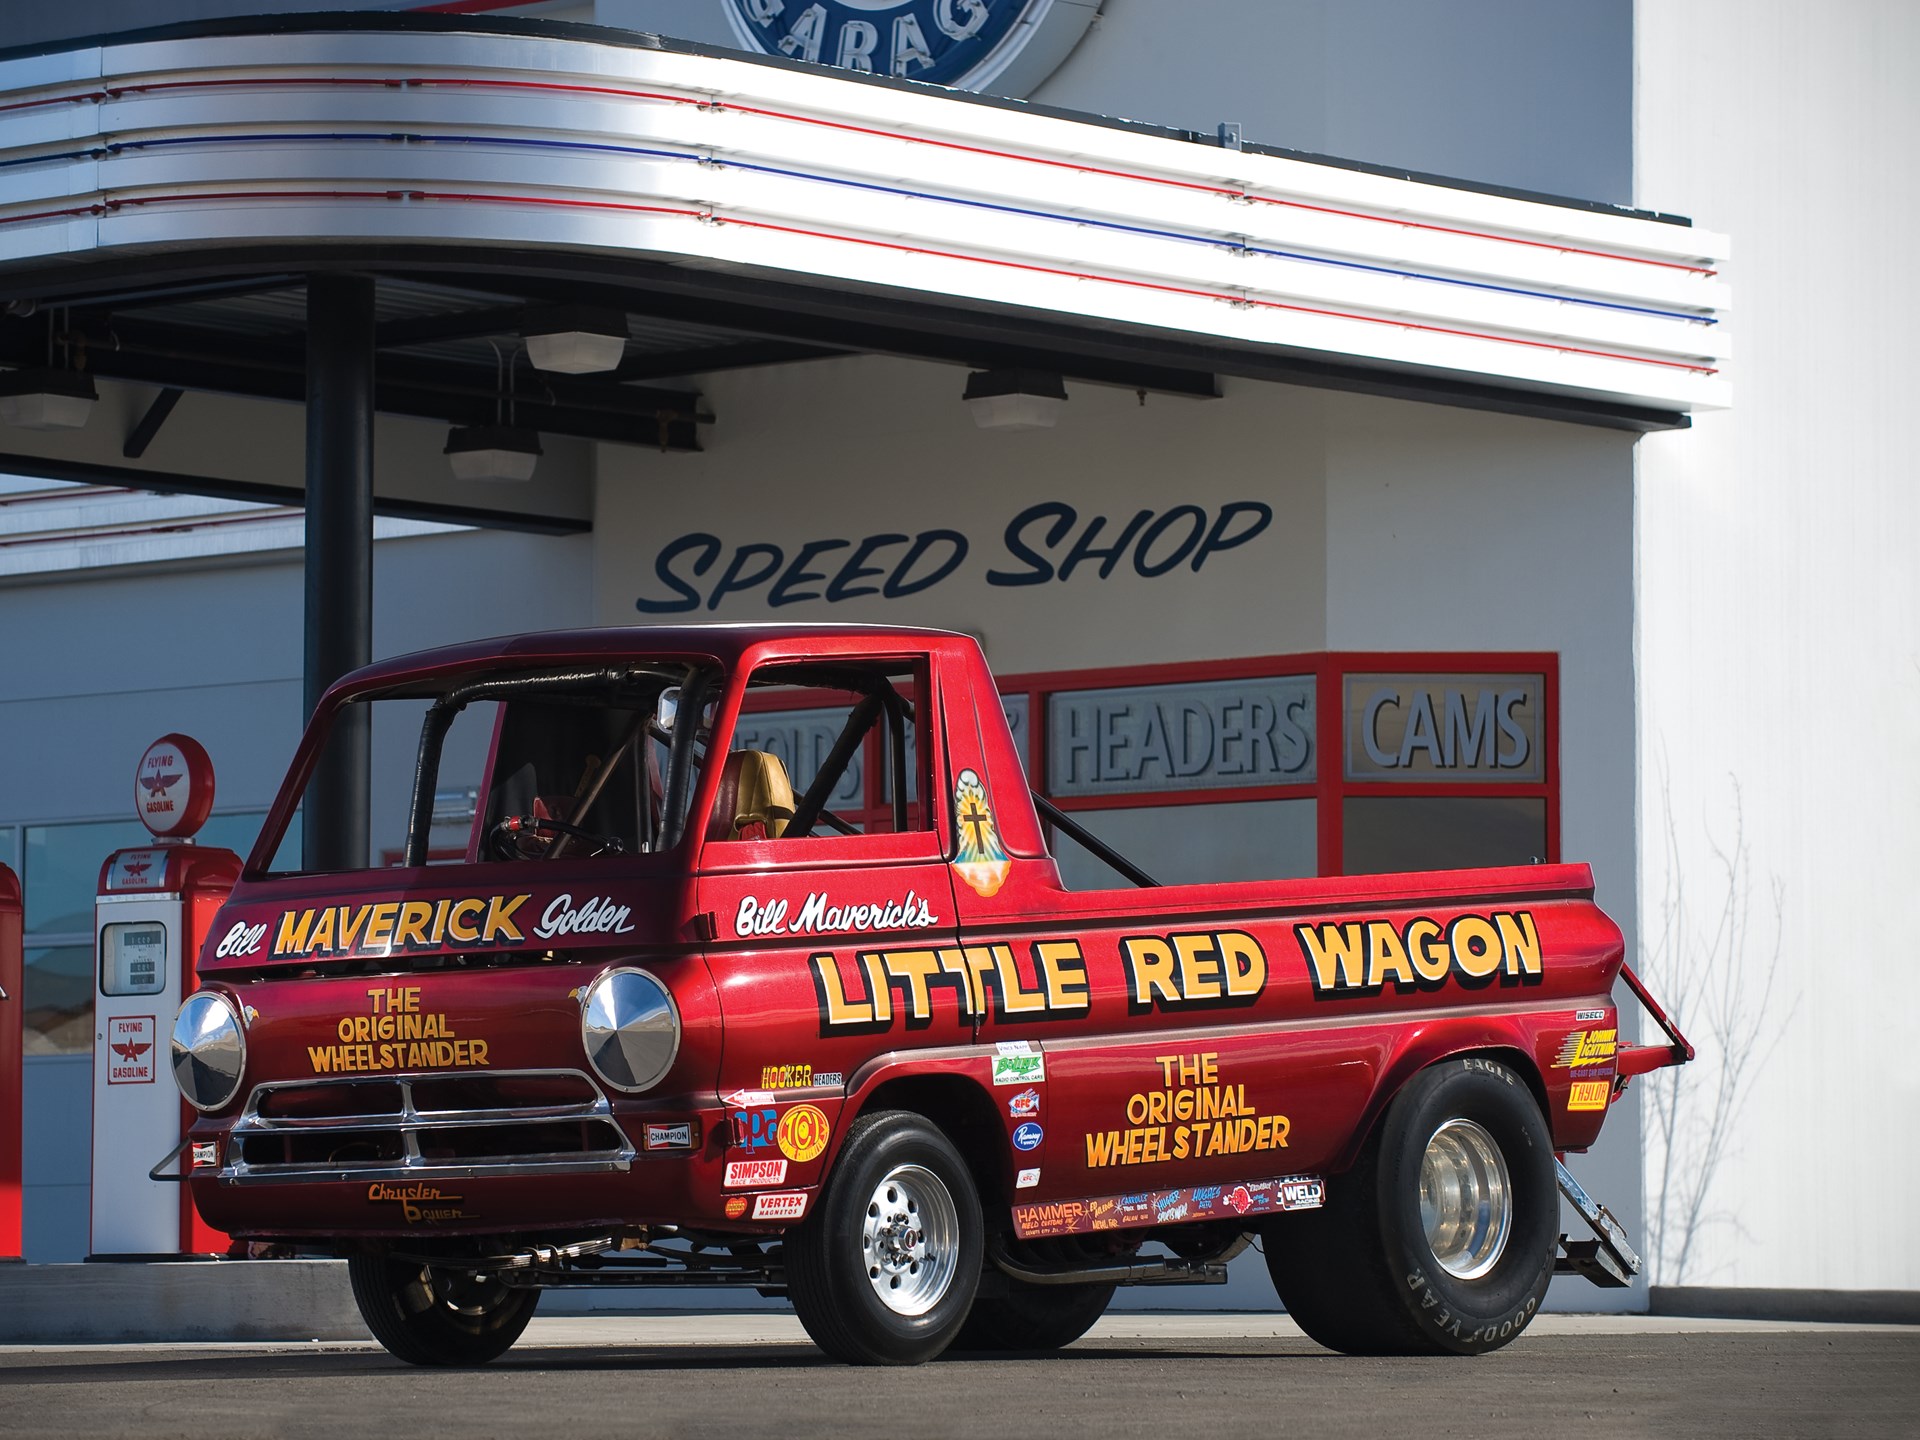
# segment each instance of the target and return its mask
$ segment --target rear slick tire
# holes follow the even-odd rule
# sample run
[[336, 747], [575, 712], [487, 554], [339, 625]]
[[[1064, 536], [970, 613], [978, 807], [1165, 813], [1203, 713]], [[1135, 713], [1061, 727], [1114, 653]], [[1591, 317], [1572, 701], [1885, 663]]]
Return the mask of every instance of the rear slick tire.
[[1552, 1275], [1559, 1209], [1550, 1134], [1532, 1091], [1510, 1067], [1488, 1058], [1469, 1057], [1435, 1064], [1414, 1077], [1394, 1099], [1351, 1173], [1330, 1179], [1325, 1208], [1276, 1219], [1266, 1232], [1267, 1265], [1283, 1304], [1310, 1337], [1331, 1349], [1356, 1355], [1481, 1354], [1504, 1346], [1535, 1316]]
[[390, 1260], [382, 1256], [356, 1256], [349, 1258], [349, 1277], [356, 1304], [373, 1337], [396, 1358], [413, 1365], [428, 1367], [482, 1366], [510, 1349], [524, 1331], [539, 1303], [539, 1290], [508, 1288], [496, 1279], [471, 1276], [459, 1271]]
[[807, 1333], [829, 1357], [855, 1365], [914, 1365], [932, 1359], [950, 1346], [970, 1311], [979, 1282], [984, 1248], [980, 1205], [969, 1168], [947, 1137], [924, 1117], [908, 1111], [885, 1111], [861, 1117], [851, 1128], [827, 1186], [804, 1223], [787, 1233], [784, 1246], [789, 1296]]

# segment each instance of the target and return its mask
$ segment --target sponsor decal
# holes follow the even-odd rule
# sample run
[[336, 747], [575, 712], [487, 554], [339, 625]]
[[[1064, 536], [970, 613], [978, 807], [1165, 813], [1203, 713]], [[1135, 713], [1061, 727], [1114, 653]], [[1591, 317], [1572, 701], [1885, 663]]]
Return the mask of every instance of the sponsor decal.
[[356, 956], [380, 957], [448, 947], [490, 947], [526, 941], [517, 913], [533, 897], [523, 893], [511, 896], [499, 894], [425, 900], [394, 901], [290, 910], [280, 915], [271, 952], [275, 958], [342, 958]]
[[732, 1123], [732, 1144], [734, 1148], [752, 1150], [770, 1147], [775, 1144], [779, 1112], [773, 1106], [757, 1106], [750, 1109], [731, 1113], [729, 1117]]
[[1257, 940], [1241, 931], [1126, 936], [1119, 942], [1127, 974], [1130, 1013], [1141, 1014], [1157, 1009], [1162, 1011], [1250, 1006], [1264, 990], [1268, 973], [1267, 957]]
[[1040, 1181], [1041, 1172], [1039, 1167], [1020, 1169], [1016, 1176], [1016, 1189], [1037, 1187]]
[[999, 840], [997, 824], [985, 785], [978, 773], [970, 768], [961, 771], [956, 781], [954, 794], [958, 854], [951, 867], [975, 893], [985, 898], [997, 894], [1010, 870], [1009, 855]]
[[205, 1141], [193, 1141], [191, 1148], [191, 1164], [193, 1168], [211, 1167], [218, 1164], [218, 1143], [215, 1139]]
[[533, 927], [534, 936], [543, 940], [573, 934], [625, 934], [635, 929], [630, 920], [631, 909], [604, 896], [591, 897], [576, 907], [571, 894], [563, 892], [551, 901]]
[[265, 922], [249, 925], [243, 921], [233, 925], [225, 934], [216, 948], [216, 958], [228, 958], [254, 955], [264, 939], [267, 926]]
[[434, 1186], [418, 1182], [396, 1185], [377, 1182], [369, 1185], [366, 1196], [367, 1202], [376, 1204], [397, 1203], [407, 1224], [430, 1224], [472, 1218], [460, 1206], [463, 1197], [445, 1192]]
[[1539, 983], [1542, 978], [1542, 950], [1533, 916], [1527, 911], [1460, 915], [1445, 923], [1422, 915], [1399, 927], [1389, 920], [1295, 925], [1295, 934], [1317, 996], [1380, 993], [1390, 981], [1398, 991], [1435, 989], [1450, 981], [1474, 990], [1497, 980], [1503, 985]]
[[766, 1159], [762, 1160], [730, 1161], [725, 1166], [723, 1188], [742, 1189], [777, 1186], [785, 1183], [788, 1166], [787, 1160]]
[[1018, 1118], [1031, 1117], [1039, 1112], [1041, 1101], [1039, 1093], [1036, 1089], [1029, 1088], [1010, 1097], [1008, 1104], [1008, 1112], [1011, 1117]]
[[746, 1196], [732, 1196], [725, 1201], [724, 1212], [728, 1219], [741, 1219], [747, 1212], [749, 1201]]
[[1038, 1054], [1026, 1055], [1002, 1055], [993, 1057], [991, 1076], [993, 1086], [1021, 1085], [1045, 1081], [1044, 1057]]
[[1612, 1028], [1574, 1032], [1567, 1037], [1553, 1063], [1553, 1068], [1585, 1069], [1609, 1064], [1615, 1059], [1617, 1030]]
[[779, 1119], [775, 1138], [781, 1152], [796, 1163], [806, 1163], [817, 1159], [826, 1149], [831, 1131], [830, 1121], [822, 1110], [812, 1104], [801, 1104], [791, 1108]]
[[155, 1060], [154, 1053], [156, 1018], [152, 1016], [112, 1017], [107, 1023], [108, 1065], [107, 1084], [149, 1084], [155, 1082]]
[[1236, 1184], [1116, 1195], [1013, 1207], [1015, 1231], [1022, 1240], [1126, 1228], [1146, 1228], [1220, 1216], [1246, 1216], [1319, 1208], [1325, 1203], [1325, 1181], [1319, 1176], [1297, 1176]]
[[1577, 1081], [1569, 1088], [1568, 1111], [1604, 1111], [1608, 1105], [1611, 1086], [1609, 1081]]
[[804, 1216], [808, 1195], [803, 1191], [763, 1193], [755, 1197], [751, 1217], [758, 1220], [797, 1221]]
[[1244, 1084], [1222, 1083], [1216, 1052], [1189, 1055], [1176, 1054], [1153, 1057], [1159, 1068], [1159, 1086], [1130, 1095], [1124, 1107], [1128, 1128], [1087, 1133], [1085, 1139], [1088, 1168], [1148, 1164], [1287, 1148], [1291, 1121], [1283, 1114], [1264, 1114], [1246, 1097]]
[[763, 900], [752, 896], [742, 897], [735, 919], [736, 935], [750, 937], [790, 934], [822, 934], [928, 928], [940, 923], [926, 900], [910, 890], [904, 898], [879, 902], [832, 905], [826, 892], [812, 892], [789, 921], [790, 902], [785, 899]]
[[802, 1088], [810, 1088], [813, 1083], [813, 1071], [811, 1065], [762, 1066], [760, 1083], [766, 1090]]
[[1039, 1124], [1029, 1121], [1017, 1126], [1012, 1135], [1012, 1144], [1021, 1151], [1031, 1151], [1039, 1147], [1043, 1141], [1044, 1135], [1043, 1129]]
[[646, 1150], [677, 1149], [692, 1149], [694, 1144], [692, 1122], [672, 1123], [647, 1123], [644, 1131], [643, 1146]]
[[1026, 1040], [996, 1041], [995, 1050], [999, 1055], [1026, 1055], [1038, 1053], [1032, 1043]]
[[1091, 1001], [1085, 959], [1077, 940], [1051, 939], [1032, 942], [1023, 958], [1009, 943], [860, 952], [849, 975], [833, 953], [817, 953], [811, 957], [821, 1035], [883, 1033], [902, 1020], [908, 1031], [928, 1028], [933, 1023], [937, 993], [953, 995], [956, 1016], [963, 1021], [992, 1017], [1000, 1024], [1059, 1019], [1086, 1015]]
[[1014, 1206], [1013, 1213], [1016, 1232], [1023, 1239], [1091, 1232], [1091, 1218], [1083, 1201], [1063, 1201]]
[[775, 1098], [770, 1089], [751, 1090], [741, 1089], [722, 1097], [722, 1103], [730, 1108], [741, 1109], [772, 1104]]
[[765, 1091], [749, 1093], [769, 1093], [775, 1090], [820, 1088], [825, 1087], [837, 1088], [845, 1085], [842, 1072], [815, 1071], [812, 1066], [803, 1064], [762, 1066], [760, 1081]]
[[1582, 1024], [1604, 1020], [1608, 1011], [1604, 1009], [1582, 1009], [1575, 1012], [1575, 1023]]
[[489, 1041], [459, 1036], [444, 1013], [420, 1010], [421, 987], [368, 987], [369, 1013], [339, 1016], [336, 1024], [337, 1044], [306, 1047], [314, 1074], [360, 1073], [403, 1069], [476, 1068], [489, 1066]]

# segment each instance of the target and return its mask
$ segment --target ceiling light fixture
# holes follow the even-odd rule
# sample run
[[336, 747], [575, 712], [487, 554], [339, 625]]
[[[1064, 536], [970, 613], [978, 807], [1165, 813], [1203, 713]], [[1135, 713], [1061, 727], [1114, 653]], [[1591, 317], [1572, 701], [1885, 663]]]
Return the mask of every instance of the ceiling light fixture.
[[71, 429], [85, 426], [99, 398], [91, 375], [82, 372], [42, 368], [0, 372], [0, 424], [38, 430]]
[[470, 481], [524, 482], [530, 480], [543, 451], [536, 431], [515, 426], [514, 357], [504, 356], [496, 342], [496, 416], [492, 425], [456, 426], [450, 430], [443, 451], [457, 480]]
[[529, 359], [535, 368], [544, 372], [572, 374], [599, 373], [615, 369], [620, 363], [628, 337], [627, 319], [624, 313], [581, 306], [565, 306], [530, 311], [521, 327]]
[[1059, 409], [1068, 399], [1060, 374], [1020, 368], [970, 372], [963, 396], [978, 428], [1016, 430], [1051, 428], [1056, 422]]
[[512, 426], [475, 426], [451, 428], [444, 450], [456, 480], [523, 482], [531, 479], [542, 452], [537, 432]]

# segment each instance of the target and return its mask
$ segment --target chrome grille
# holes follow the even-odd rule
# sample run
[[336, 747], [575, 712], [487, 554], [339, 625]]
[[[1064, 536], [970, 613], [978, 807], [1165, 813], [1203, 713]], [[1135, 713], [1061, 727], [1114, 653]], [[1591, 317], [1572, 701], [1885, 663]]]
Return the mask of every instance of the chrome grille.
[[606, 1095], [588, 1075], [572, 1069], [278, 1081], [255, 1086], [231, 1132], [219, 1178], [227, 1182], [463, 1178], [594, 1173], [629, 1169], [636, 1150], [613, 1117]]

